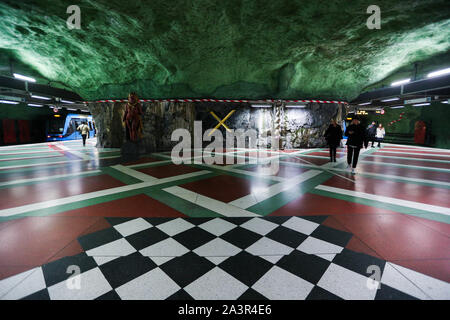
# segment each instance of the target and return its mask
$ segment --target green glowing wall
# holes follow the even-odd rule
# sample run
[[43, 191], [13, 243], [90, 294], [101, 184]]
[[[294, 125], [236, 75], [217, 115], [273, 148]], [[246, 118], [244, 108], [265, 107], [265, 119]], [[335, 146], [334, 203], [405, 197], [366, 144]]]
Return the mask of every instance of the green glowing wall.
[[[449, 110], [449, 105], [436, 102], [428, 106], [417, 107], [409, 106], [405, 106], [405, 108], [395, 109], [385, 108], [385, 115], [373, 114], [368, 115], [368, 122], [373, 121], [381, 122], [385, 126], [387, 134], [390, 132], [395, 133], [413, 134], [416, 121], [422, 120], [427, 123], [427, 127], [431, 129], [431, 135], [434, 136], [434, 140], [433, 147], [444, 148], [450, 149]], [[390, 126], [388, 126], [389, 122], [399, 119], [402, 112], [405, 112], [401, 120]]]

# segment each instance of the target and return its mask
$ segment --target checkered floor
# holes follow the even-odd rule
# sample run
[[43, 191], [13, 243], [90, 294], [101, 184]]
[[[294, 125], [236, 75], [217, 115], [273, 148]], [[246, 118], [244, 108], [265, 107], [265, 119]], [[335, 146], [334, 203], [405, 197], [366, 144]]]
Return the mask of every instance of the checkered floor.
[[[5, 294], [2, 299], [84, 299], [163, 300], [167, 299], [186, 300], [191, 299], [252, 300], [269, 299], [273, 300], [356, 299], [360, 300], [395, 299], [430, 299], [428, 295], [404, 276], [404, 268], [377, 258], [343, 248], [352, 236], [348, 233], [321, 225], [327, 216], [295, 217], [285, 217], [238, 218], [106, 218], [114, 227], [83, 236], [77, 239], [86, 252], [74, 256], [66, 257], [10, 278], [0, 281], [0, 295]], [[442, 290], [448, 288], [442, 283]], [[377, 279], [374, 272], [379, 272]]]

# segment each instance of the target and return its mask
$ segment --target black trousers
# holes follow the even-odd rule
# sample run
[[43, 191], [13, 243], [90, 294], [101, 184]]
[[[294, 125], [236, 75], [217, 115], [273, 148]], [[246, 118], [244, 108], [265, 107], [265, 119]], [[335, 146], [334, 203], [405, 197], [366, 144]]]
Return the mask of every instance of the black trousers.
[[338, 147], [330, 145], [329, 144], [330, 160], [332, 162], [336, 162], [336, 148]]
[[82, 134], [83, 144], [84, 147], [86, 143], [87, 134], [86, 136], [86, 134]]
[[[350, 166], [352, 164], [352, 167], [355, 169], [358, 161], [360, 150], [360, 148], [359, 147], [355, 148], [348, 146], [347, 149], [347, 162]], [[352, 160], [353, 161], [353, 165], [352, 162]]]

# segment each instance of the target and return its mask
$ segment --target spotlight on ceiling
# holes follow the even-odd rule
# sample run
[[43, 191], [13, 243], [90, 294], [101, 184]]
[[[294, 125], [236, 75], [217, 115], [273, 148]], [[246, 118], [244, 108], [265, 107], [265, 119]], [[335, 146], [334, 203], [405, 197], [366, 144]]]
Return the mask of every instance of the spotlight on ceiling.
[[392, 109], [403, 108], [405, 107], [402, 105], [398, 106], [389, 107]]
[[14, 77], [20, 80], [31, 82], [35, 82], [37, 81], [33, 78], [22, 75], [15, 73], [14, 72]]
[[382, 102], [386, 102], [399, 100], [401, 98], [396, 97], [395, 98], [391, 98], [383, 100], [380, 101]]
[[268, 104], [252, 104], [251, 107], [256, 108], [269, 108], [273, 106], [269, 104]]
[[446, 68], [446, 69], [439, 70], [434, 72], [429, 73], [427, 76], [427, 78], [430, 78], [439, 76], [443, 75], [448, 74], [450, 73], [450, 68]]
[[414, 104], [412, 105], [417, 107], [418, 106], [426, 106], [431, 104], [429, 103], [421, 103], [419, 104]]
[[4, 100], [0, 100], [0, 103], [9, 104], [19, 104], [19, 102], [15, 101]]
[[405, 80], [401, 80], [391, 83], [391, 86], [396, 86], [401, 85], [407, 83], [411, 82], [410, 81], [410, 79], [403, 79]]
[[32, 98], [40, 99], [45, 100], [51, 100], [51, 98], [47, 97], [45, 97], [37, 95], [31, 95]]

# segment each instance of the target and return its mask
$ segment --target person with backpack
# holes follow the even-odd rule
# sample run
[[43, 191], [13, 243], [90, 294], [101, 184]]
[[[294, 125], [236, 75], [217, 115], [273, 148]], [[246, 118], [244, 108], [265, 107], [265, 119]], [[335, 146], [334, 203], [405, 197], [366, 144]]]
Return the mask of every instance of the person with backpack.
[[347, 145], [347, 161], [348, 165], [347, 168], [351, 168], [351, 173], [355, 175], [355, 169], [359, 158], [360, 150], [363, 146], [367, 149], [367, 137], [365, 133], [366, 131], [360, 124], [359, 118], [353, 118], [351, 124], [346, 128], [345, 135], [348, 137], [346, 145]]
[[376, 138], [378, 143], [378, 147], [381, 147], [381, 143], [384, 139], [385, 134], [385, 130], [381, 123], [380, 123], [378, 128], [376, 130]]
[[326, 140], [329, 147], [330, 157], [330, 162], [336, 162], [336, 149], [340, 146], [340, 142], [342, 138], [342, 131], [341, 126], [337, 124], [337, 122], [333, 119], [332, 118], [331, 122], [324, 135]]
[[85, 146], [87, 137], [89, 136], [89, 127], [86, 122], [84, 122], [76, 129], [81, 132], [82, 137], [83, 141], [83, 146]]
[[375, 121], [373, 121], [369, 127], [367, 129], [367, 139], [372, 142], [372, 148], [374, 148], [374, 143], [376, 139], [376, 135], [377, 127]]

